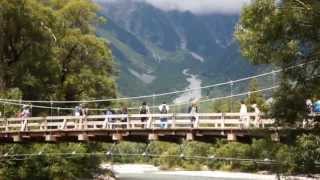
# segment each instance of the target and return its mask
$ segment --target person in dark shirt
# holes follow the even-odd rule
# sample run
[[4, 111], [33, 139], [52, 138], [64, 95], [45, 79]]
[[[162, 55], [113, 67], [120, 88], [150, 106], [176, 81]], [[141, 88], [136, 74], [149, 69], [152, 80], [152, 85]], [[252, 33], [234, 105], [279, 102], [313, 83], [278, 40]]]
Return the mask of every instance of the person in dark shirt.
[[[146, 102], [143, 102], [141, 107], [140, 108], [140, 114], [144, 115], [145, 113], [145, 115], [149, 114], [150, 112], [149, 107], [148, 107]], [[145, 117], [141, 117], [141, 122], [144, 123], [142, 126], [142, 128], [145, 128], [145, 122], [147, 122], [148, 117], [146, 116]]]
[[198, 107], [196, 103], [197, 102], [192, 102], [191, 106], [189, 106], [188, 111], [188, 112], [191, 116], [191, 126], [193, 129], [194, 125], [194, 124], [197, 119], [197, 115], [196, 115], [198, 112]]

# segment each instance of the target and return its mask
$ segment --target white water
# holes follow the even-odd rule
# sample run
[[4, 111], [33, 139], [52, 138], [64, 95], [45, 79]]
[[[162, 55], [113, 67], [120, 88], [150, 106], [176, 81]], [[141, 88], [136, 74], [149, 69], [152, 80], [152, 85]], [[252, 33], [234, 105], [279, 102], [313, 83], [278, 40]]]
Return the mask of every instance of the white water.
[[[200, 99], [202, 95], [201, 90], [193, 90], [184, 93], [178, 97], [174, 100], [174, 103], [178, 103], [189, 102], [196, 99]], [[184, 69], [182, 73], [187, 77], [186, 79], [189, 83], [188, 87], [186, 87], [186, 89], [190, 89], [199, 88], [201, 87], [201, 83], [202, 83], [201, 79], [198, 78], [197, 75], [190, 74], [188, 73], [189, 69]]]

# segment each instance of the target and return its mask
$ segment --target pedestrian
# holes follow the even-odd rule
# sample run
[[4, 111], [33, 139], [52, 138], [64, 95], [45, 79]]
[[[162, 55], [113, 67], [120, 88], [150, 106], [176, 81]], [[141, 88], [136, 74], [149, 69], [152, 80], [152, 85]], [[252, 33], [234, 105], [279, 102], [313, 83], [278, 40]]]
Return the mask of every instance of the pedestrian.
[[245, 101], [241, 101], [240, 110], [240, 128], [243, 128], [243, 123], [248, 121], [248, 116], [247, 107], [245, 103], [243, 102]]
[[79, 104], [79, 106], [77, 106], [76, 105], [74, 114], [77, 118], [78, 117], [80, 118], [76, 120], [77, 125], [75, 125], [79, 128], [77, 129], [82, 129], [83, 127], [83, 121], [82, 116], [85, 116], [86, 115], [85, 112], [83, 104]]
[[82, 116], [88, 116], [89, 114], [89, 109], [86, 104], [81, 104], [81, 108], [82, 106], [81, 111]]
[[[159, 106], [159, 110], [161, 114], [167, 114], [169, 111], [169, 106], [164, 102]], [[166, 128], [168, 127], [167, 120], [167, 116], [164, 116], [160, 117], [160, 127], [162, 128]]]
[[311, 114], [313, 113], [313, 104], [311, 99], [307, 99], [306, 101], [306, 105], [307, 111], [310, 115]]
[[74, 115], [78, 117], [81, 116], [82, 112], [81, 106], [75, 106]]
[[31, 116], [30, 106], [28, 105], [23, 105], [22, 110], [20, 114], [21, 119], [22, 118], [26, 118]]
[[[122, 116], [120, 120], [122, 124], [123, 123], [121, 126], [123, 129], [127, 127], [128, 129], [128, 110], [127, 106], [123, 106], [120, 111], [119, 114], [123, 115]], [[127, 123], [127, 125], [124, 124]]]
[[110, 117], [111, 116], [115, 113], [114, 112], [111, 108], [108, 108], [105, 113], [106, 117], [105, 116], [105, 121], [107, 124], [107, 128], [109, 128], [113, 129], [114, 118]]
[[148, 118], [147, 115], [148, 114], [150, 113], [149, 107], [148, 107], [146, 102], [143, 102], [141, 107], [140, 108], [140, 114], [142, 115], [146, 115], [142, 117], [141, 118], [142, 128], [145, 128], [145, 123], [146, 123]]
[[260, 117], [261, 113], [260, 109], [258, 108], [257, 104], [253, 104], [251, 107], [254, 109], [255, 117], [256, 128], [257, 127], [261, 127], [262, 122]]
[[196, 101], [193, 101], [191, 105], [190, 107], [189, 105], [188, 112], [191, 116], [191, 128], [193, 128], [197, 126], [195, 125], [198, 119], [197, 112], [198, 114], [198, 107], [196, 103]]

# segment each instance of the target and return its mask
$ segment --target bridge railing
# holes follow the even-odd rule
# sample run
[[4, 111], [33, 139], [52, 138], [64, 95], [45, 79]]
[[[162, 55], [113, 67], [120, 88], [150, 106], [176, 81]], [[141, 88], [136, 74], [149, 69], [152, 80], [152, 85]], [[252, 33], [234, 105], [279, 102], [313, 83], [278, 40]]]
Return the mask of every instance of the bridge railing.
[[[118, 115], [100, 115], [78, 116], [56, 116], [40, 117], [18, 118], [0, 118], [0, 131], [3, 132], [32, 131], [38, 131], [83, 130], [106, 129], [144, 129], [142, 128], [153, 129], [162, 128], [161, 124], [163, 123], [165, 128], [183, 129], [190, 128], [224, 129], [226, 128], [230, 129], [253, 128], [263, 128], [267, 126], [271, 126], [275, 122], [271, 119], [267, 119], [255, 113], [247, 113], [246, 115], [242, 115], [239, 113], [200, 113], [192, 115], [185, 113], [171, 113], [167, 114], [150, 114], [144, 115], [140, 114]], [[167, 122], [160, 122], [164, 117]], [[144, 117], [145, 121], [140, 120]]]

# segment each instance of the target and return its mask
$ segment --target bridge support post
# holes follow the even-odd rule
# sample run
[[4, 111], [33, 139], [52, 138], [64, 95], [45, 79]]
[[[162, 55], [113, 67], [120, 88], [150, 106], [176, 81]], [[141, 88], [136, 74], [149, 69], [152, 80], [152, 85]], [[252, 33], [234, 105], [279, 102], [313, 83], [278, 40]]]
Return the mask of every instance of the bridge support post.
[[21, 142], [22, 140], [21, 136], [19, 135], [14, 135], [13, 138], [13, 142]]
[[194, 136], [193, 133], [187, 133], [186, 136], [186, 140], [189, 141], [193, 141], [194, 140]]
[[79, 134], [78, 137], [78, 141], [88, 141], [89, 139], [87, 134]]
[[197, 113], [196, 118], [194, 122], [194, 126], [193, 127], [195, 128], [199, 128], [199, 113], [198, 115]]
[[153, 141], [158, 140], [158, 135], [154, 133], [150, 133], [152, 134], [148, 134], [148, 139], [149, 141]]
[[56, 141], [56, 137], [52, 135], [45, 135], [45, 141], [53, 142]]
[[118, 141], [122, 140], [123, 136], [122, 138], [122, 134], [112, 134], [112, 140], [114, 141]]
[[146, 122], [146, 128], [149, 128], [147, 129], [152, 128], [153, 120], [151, 116], [149, 114], [148, 120]]
[[225, 118], [224, 120], [225, 113], [222, 113], [221, 116], [221, 129], [224, 129], [225, 127]]
[[237, 139], [236, 135], [234, 133], [231, 133], [227, 134], [227, 140], [230, 141], [236, 141]]
[[175, 128], [176, 126], [176, 116], [177, 115], [173, 114], [172, 119], [171, 123], [172, 121], [171, 125], [171, 128]]
[[65, 129], [67, 124], [67, 119], [64, 119], [62, 125], [60, 127], [61, 130]]
[[21, 127], [20, 131], [24, 131], [27, 130], [27, 125], [28, 121], [25, 117], [22, 121]]

